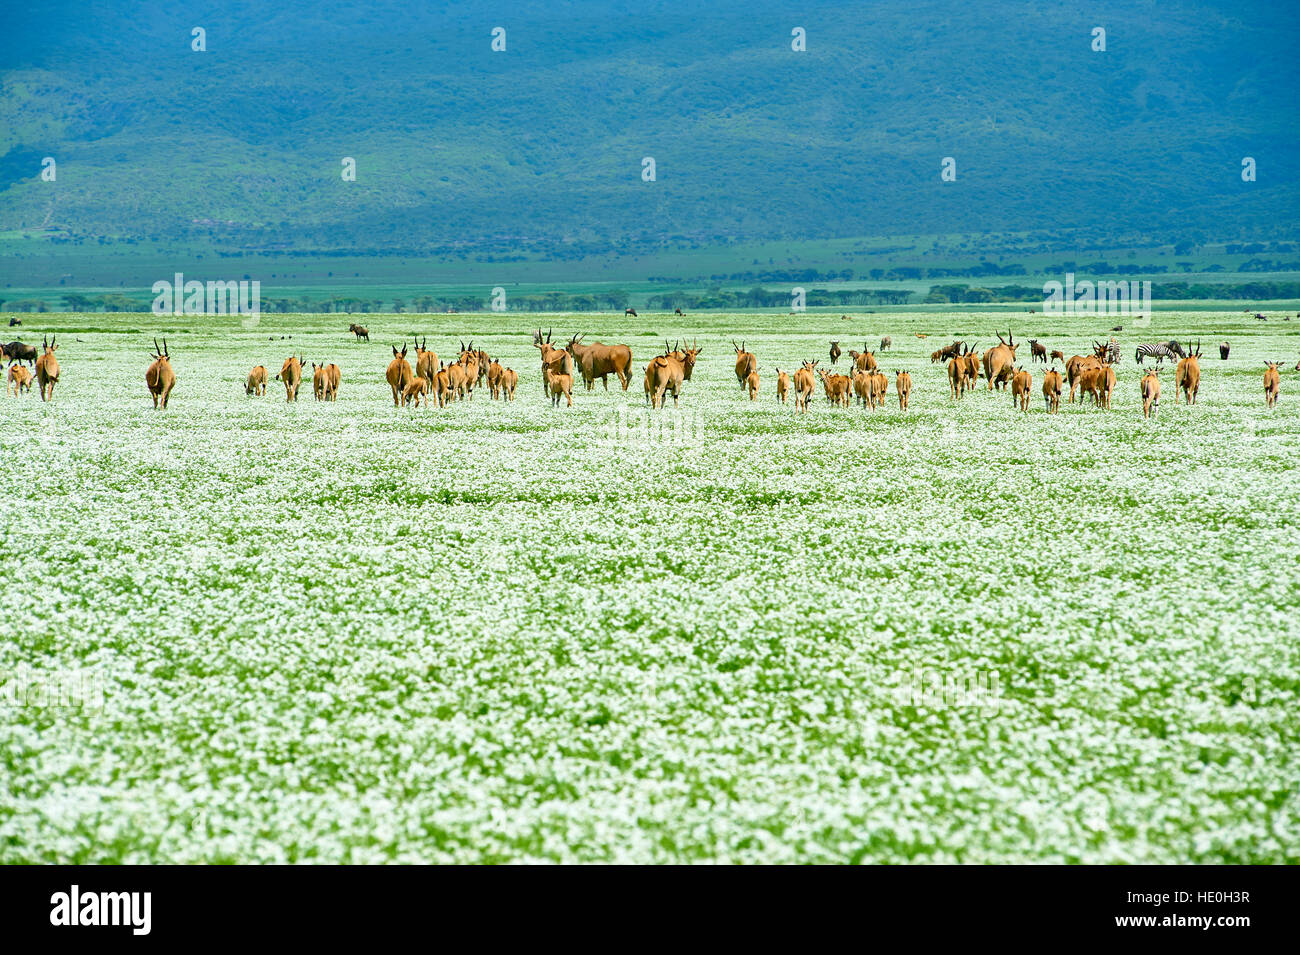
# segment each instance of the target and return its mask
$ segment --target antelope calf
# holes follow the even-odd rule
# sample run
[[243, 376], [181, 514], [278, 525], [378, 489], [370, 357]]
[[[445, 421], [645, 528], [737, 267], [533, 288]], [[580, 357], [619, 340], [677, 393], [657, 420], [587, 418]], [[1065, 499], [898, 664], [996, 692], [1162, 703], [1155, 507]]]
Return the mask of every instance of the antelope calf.
[[326, 395], [328, 376], [324, 365], [318, 365], [312, 361], [313, 377], [313, 395], [317, 401], [324, 400]]
[[464, 397], [468, 391], [467, 378], [468, 373], [465, 365], [458, 361], [444, 367], [447, 375], [450, 400], [456, 400]]
[[757, 401], [760, 381], [758, 370], [754, 370], [749, 376], [747, 380], [749, 395], [751, 401]]
[[896, 390], [899, 400], [900, 410], [905, 412], [908, 408], [912, 384], [911, 375], [906, 371], [896, 371]]
[[514, 401], [518, 377], [517, 373], [508, 367], [503, 370], [501, 382], [502, 389], [507, 400]]
[[572, 407], [572, 389], [573, 377], [572, 373], [562, 372], [551, 372], [548, 381], [551, 394], [552, 406], [558, 406], [561, 397], [565, 397], [567, 401], [567, 407]]
[[1053, 362], [1059, 359], [1063, 364], [1066, 360], [1062, 351], [1058, 350], [1052, 350], [1050, 353], [1050, 358]]
[[1032, 383], [1032, 375], [1021, 367], [1017, 367], [1012, 377], [1011, 386], [1013, 401], [1013, 408], [1018, 405], [1022, 412], [1028, 412]]
[[436, 407], [443, 408], [454, 399], [454, 391], [451, 381], [451, 374], [441, 361], [433, 377], [430, 381], [430, 389], [434, 395]]
[[488, 364], [486, 377], [490, 395], [493, 400], [498, 400], [501, 398], [502, 386], [502, 379], [504, 371], [498, 360], [494, 359]]
[[736, 354], [735, 373], [738, 381], [742, 388], [746, 386], [749, 375], [757, 370], [757, 362], [756, 355], [747, 351], [744, 342], [738, 345], [733, 341], [733, 347]]
[[871, 376], [867, 372], [857, 371], [853, 377], [853, 389], [856, 400], [860, 402], [863, 408], [874, 408], [874, 390]]
[[948, 360], [947, 371], [950, 387], [950, 398], [955, 399], [960, 399], [966, 387], [967, 364], [964, 358], [954, 357]]
[[259, 365], [253, 368], [248, 374], [246, 382], [246, 395], [255, 396], [265, 396], [268, 377], [268, 372], [265, 366]]
[[778, 368], [776, 370], [778, 375], [776, 389], [777, 400], [781, 403], [786, 405], [790, 384], [790, 376]]
[[60, 370], [55, 354], [57, 348], [56, 337], [52, 340], [43, 342], [43, 352], [35, 363], [35, 375], [38, 385], [38, 390], [43, 401], [52, 400], [54, 388], [59, 379]]
[[1266, 362], [1266, 370], [1264, 374], [1264, 384], [1266, 407], [1272, 408], [1276, 404], [1280, 389], [1280, 375], [1277, 362]]
[[1059, 411], [1059, 406], [1062, 389], [1062, 377], [1059, 371], [1054, 367], [1045, 372], [1042, 390], [1046, 406], [1047, 413], [1055, 413]]
[[1029, 343], [1031, 346], [1031, 362], [1036, 361], [1041, 361], [1045, 364], [1048, 360], [1047, 348], [1035, 339], [1030, 339]]
[[1158, 375], [1158, 368], [1150, 368], [1140, 381], [1140, 392], [1143, 406], [1144, 418], [1148, 419], [1157, 413], [1161, 387]]
[[30, 394], [32, 374], [27, 368], [20, 364], [10, 365], [8, 376], [7, 395], [12, 389], [12, 394], [16, 397], [20, 396], [20, 391], [25, 390]]
[[146, 372], [146, 383], [153, 399], [155, 411], [160, 407], [166, 409], [170, 393], [174, 386], [175, 379], [165, 338], [161, 350], [155, 337], [155, 348], [151, 356], [153, 360]]
[[877, 406], [883, 406], [888, 388], [888, 381], [887, 376], [883, 373], [878, 371], [872, 374], [872, 378], [873, 398]]
[[424, 397], [424, 406], [428, 407], [429, 380], [421, 376], [416, 376], [407, 383], [403, 391], [402, 402], [403, 406], [413, 403], [413, 410], [420, 406], [420, 398]]
[[1116, 384], [1116, 374], [1113, 365], [1107, 364], [1102, 367], [1100, 381], [1101, 390], [1098, 400], [1102, 407], [1109, 410], [1111, 406], [1111, 400]]
[[302, 378], [303, 372], [303, 359], [299, 356], [291, 356], [282, 364], [282, 369], [276, 380], [282, 380], [286, 388], [286, 402], [295, 402]]

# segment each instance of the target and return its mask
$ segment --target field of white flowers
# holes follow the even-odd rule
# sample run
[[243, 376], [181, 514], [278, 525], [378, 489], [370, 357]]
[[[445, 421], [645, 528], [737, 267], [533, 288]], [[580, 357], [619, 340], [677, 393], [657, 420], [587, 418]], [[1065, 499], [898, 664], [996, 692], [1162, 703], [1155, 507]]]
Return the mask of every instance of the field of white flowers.
[[[960, 335], [987, 347], [1010, 323], [1029, 367], [1028, 337], [1080, 354], [1115, 321], [1021, 314], [912, 313], [863, 315], [552, 316], [555, 334], [629, 343], [637, 370], [630, 391], [576, 391], [572, 410], [544, 402], [527, 315], [367, 315], [373, 344], [352, 342], [346, 316], [265, 316], [251, 329], [234, 319], [87, 315], [25, 316], [24, 341], [58, 331], [63, 378], [51, 405], [29, 396], [0, 402], [0, 862], [698, 862], [1300, 862], [1300, 372], [1300, 324], [1227, 313], [1158, 313], [1150, 328], [1124, 332], [1115, 407], [1043, 413], [1037, 365], [1031, 413], [1014, 413], [1010, 394], [980, 391], [954, 403], [930, 351]], [[485, 391], [446, 409], [394, 410], [383, 375], [390, 348], [418, 330], [440, 354], [470, 338], [521, 373], [516, 402], [492, 402]], [[892, 334], [889, 405], [881, 411], [833, 408], [818, 394], [806, 417], [775, 401], [775, 369]], [[1193, 337], [1205, 346], [1200, 404], [1176, 405], [1168, 369], [1158, 419], [1143, 421], [1132, 349], [1138, 341]], [[669, 429], [646, 428], [640, 371], [666, 338], [697, 338], [704, 352]], [[273, 380], [265, 399], [244, 396], [244, 375], [258, 362], [275, 374], [290, 351], [343, 367], [338, 403], [315, 403], [308, 380], [295, 406]], [[143, 380], [153, 335], [166, 333], [178, 381], [167, 413], [154, 413]], [[763, 392], [752, 404], [734, 379], [732, 337], [758, 354]], [[1264, 409], [1263, 359], [1285, 362], [1279, 407]], [[914, 376], [911, 412], [900, 414], [891, 383], [899, 367]]]

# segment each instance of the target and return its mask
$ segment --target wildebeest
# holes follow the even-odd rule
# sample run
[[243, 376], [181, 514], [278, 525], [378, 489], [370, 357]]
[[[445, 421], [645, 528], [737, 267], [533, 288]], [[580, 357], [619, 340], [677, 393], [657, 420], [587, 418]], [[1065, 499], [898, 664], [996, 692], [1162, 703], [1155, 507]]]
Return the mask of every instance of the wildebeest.
[[283, 382], [286, 388], [286, 402], [295, 402], [302, 378], [304, 361], [302, 357], [292, 355], [284, 361], [281, 372], [275, 378]]
[[608, 374], [614, 374], [624, 390], [628, 389], [631, 380], [632, 354], [630, 347], [624, 344], [610, 346], [599, 342], [588, 345], [582, 344], [580, 335], [573, 335], [565, 350], [572, 356], [583, 378], [586, 390], [593, 391], [595, 378], [601, 378], [604, 390], [608, 390]]
[[741, 387], [745, 387], [749, 375], [758, 368], [756, 355], [747, 351], [744, 342], [738, 345], [733, 341], [733, 347], [736, 353], [735, 374]]
[[1277, 362], [1266, 362], [1266, 370], [1264, 374], [1264, 384], [1266, 407], [1272, 408], [1276, 404], [1280, 390], [1280, 375]]
[[675, 309], [675, 315], [679, 316], [683, 316], [683, 312], [681, 308], [680, 307]]
[[910, 373], [906, 371], [896, 371], [896, 390], [898, 397], [901, 411], [907, 411], [910, 399], [910, 393], [912, 385]]
[[1030, 339], [1029, 342], [1031, 346], [1031, 362], [1036, 361], [1041, 361], [1046, 364], [1048, 360], [1047, 348], [1035, 339]]
[[633, 307], [626, 307], [625, 310], [625, 316], [639, 317], [636, 311]]
[[268, 377], [268, 372], [264, 365], [257, 365], [249, 372], [246, 382], [246, 395], [255, 396], [261, 396], [265, 395]]
[[883, 336], [880, 343], [879, 351], [884, 352], [890, 350], [892, 347], [892, 338], [889, 336]]
[[175, 379], [165, 338], [161, 350], [155, 337], [155, 347], [151, 356], [153, 360], [146, 372], [146, 383], [153, 399], [155, 411], [160, 407], [165, 410], [168, 403], [170, 392], [174, 388]]
[[1019, 366], [1012, 377], [1011, 388], [1013, 399], [1013, 408], [1018, 405], [1022, 412], [1027, 412], [1029, 407], [1032, 384], [1032, 375]]
[[8, 375], [7, 394], [11, 391], [15, 397], [20, 396], [20, 391], [25, 390], [30, 393], [32, 374], [28, 369], [21, 364], [16, 364], [9, 367]]
[[1158, 376], [1159, 368], [1155, 367], [1147, 370], [1140, 382], [1140, 392], [1143, 404], [1144, 418], [1149, 418], [1158, 412], [1158, 404], [1160, 393], [1160, 384]]
[[1054, 367], [1045, 372], [1042, 389], [1047, 412], [1054, 413], [1058, 411], [1062, 387], [1062, 377], [1059, 371]]
[[356, 341], [364, 340], [369, 343], [369, 333], [367, 328], [363, 326], [354, 323], [349, 326], [349, 331], [354, 334]]
[[1230, 345], [1227, 341], [1219, 343], [1220, 360], [1228, 360], [1230, 349]]
[[1200, 345], [1199, 340], [1194, 352], [1189, 344], [1187, 349], [1188, 355], [1178, 363], [1176, 370], [1176, 382], [1175, 403], [1177, 403], [1178, 393], [1182, 392], [1187, 404], [1195, 404], [1199, 389], [1199, 357], [1201, 357]]
[[1058, 350], [1052, 350], [1050, 354], [1050, 359], [1053, 361], [1060, 360], [1063, 364], [1066, 360], [1062, 351]]
[[830, 346], [829, 355], [832, 365], [837, 364], [838, 359], [842, 353], [838, 341], [831, 341]]
[[35, 346], [25, 344], [18, 340], [14, 340], [3, 346], [3, 353], [9, 362], [25, 362], [34, 366], [39, 353]]
[[55, 354], [57, 347], [57, 335], [53, 340], [46, 341], [43, 337], [43, 352], [37, 360], [35, 366], [35, 376], [42, 401], [52, 400], [54, 388], [59, 379], [60, 369]]
[[400, 353], [396, 346], [392, 346], [393, 357], [386, 369], [386, 379], [390, 386], [395, 408], [402, 404], [402, 396], [409, 381], [415, 377], [410, 365], [406, 360], [407, 348], [404, 342]]
[[21, 326], [22, 323], [20, 319], [15, 316], [9, 320], [9, 327]]
[[1008, 339], [1003, 339], [1000, 333], [996, 333], [1000, 343], [986, 351], [983, 356], [984, 369], [987, 382], [987, 390], [991, 391], [996, 383], [1000, 391], [1004, 389], [1006, 382], [1010, 380], [1014, 370], [1014, 363], [1017, 346], [1014, 342], [1014, 337], [1009, 329]]

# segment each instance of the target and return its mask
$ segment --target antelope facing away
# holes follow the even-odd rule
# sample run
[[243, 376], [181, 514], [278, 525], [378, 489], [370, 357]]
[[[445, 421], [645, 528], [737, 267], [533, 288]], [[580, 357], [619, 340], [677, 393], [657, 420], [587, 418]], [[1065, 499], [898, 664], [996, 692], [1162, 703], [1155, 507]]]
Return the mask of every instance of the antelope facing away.
[[991, 348], [984, 353], [983, 361], [988, 390], [992, 391], [996, 382], [999, 390], [1003, 390], [1014, 373], [1015, 352], [1018, 347], [1014, 341], [1014, 337], [1009, 329], [1008, 338], [1004, 339], [996, 332], [1000, 344]]
[[1175, 403], [1177, 403], [1178, 392], [1182, 392], [1187, 404], [1195, 404], [1199, 389], [1199, 357], [1201, 357], [1200, 345], [1199, 340], [1194, 352], [1189, 342], [1187, 350], [1187, 356], [1179, 361], [1175, 371], [1176, 381]]
[[11, 389], [14, 396], [18, 397], [23, 389], [30, 393], [32, 377], [31, 372], [21, 364], [10, 365], [8, 376], [7, 395]]
[[439, 367], [439, 360], [436, 353], [427, 349], [427, 337], [421, 341], [415, 341], [416, 358], [415, 375], [426, 379], [426, 381], [432, 382]]
[[814, 389], [815, 382], [814, 373], [817, 361], [804, 361], [800, 369], [796, 371], [793, 377], [793, 382], [795, 389], [795, 409], [806, 413], [808, 409], [808, 404]]
[[301, 356], [291, 356], [284, 363], [277, 379], [283, 382], [286, 388], [286, 402], [295, 402], [302, 379], [304, 362]]
[[396, 347], [392, 346], [393, 357], [386, 369], [386, 379], [390, 386], [395, 408], [402, 404], [402, 396], [409, 381], [415, 377], [410, 365], [406, 360], [407, 349], [404, 342], [400, 353]]
[[912, 380], [909, 372], [905, 371], [896, 371], [896, 391], [898, 395], [899, 403], [901, 411], [907, 411], [910, 399], [910, 393], [912, 386]]
[[264, 365], [257, 365], [248, 374], [246, 382], [246, 395], [255, 396], [264, 396], [266, 392], [268, 376], [268, 372]]
[[35, 374], [40, 395], [43, 401], [52, 400], [54, 388], [59, 379], [60, 370], [55, 354], [57, 347], [57, 335], [53, 340], [43, 342], [43, 352], [37, 360], [35, 366]]
[[166, 409], [171, 391], [175, 383], [175, 376], [172, 368], [165, 338], [160, 349], [155, 337], [155, 348], [151, 356], [153, 360], [146, 372], [146, 384], [152, 396], [155, 410], [159, 408]]
[[750, 374], [757, 370], [757, 362], [756, 355], [747, 351], [744, 343], [738, 345], [732, 340], [736, 355], [735, 372], [738, 382], [743, 389], [746, 385]]
[[1048, 414], [1059, 412], [1059, 406], [1062, 389], [1062, 377], [1057, 368], [1053, 367], [1044, 374], [1042, 390]]
[[749, 392], [750, 401], [757, 401], [760, 382], [759, 374], [756, 369], [749, 376], [747, 380]]
[[1143, 404], [1144, 418], [1148, 419], [1158, 413], [1158, 404], [1161, 390], [1157, 367], [1148, 369], [1140, 382], [1140, 392]]
[[790, 387], [790, 376], [786, 373], [777, 368], [777, 379], [776, 392], [777, 400], [783, 404], [787, 403], [787, 399]]
[[1277, 362], [1266, 362], [1266, 370], [1264, 374], [1264, 384], [1266, 407], [1272, 408], [1276, 404], [1280, 390], [1280, 375]]
[[1022, 412], [1028, 412], [1032, 385], [1032, 377], [1030, 373], [1022, 368], [1017, 368], [1012, 378], [1011, 387], [1013, 399], [1013, 407], [1018, 406]]

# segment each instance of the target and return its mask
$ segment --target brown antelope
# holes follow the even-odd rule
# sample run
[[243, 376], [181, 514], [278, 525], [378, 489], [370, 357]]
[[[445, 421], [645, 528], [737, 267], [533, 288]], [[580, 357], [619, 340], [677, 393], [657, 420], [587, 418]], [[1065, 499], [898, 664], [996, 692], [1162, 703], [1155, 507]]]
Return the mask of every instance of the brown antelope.
[[1280, 390], [1280, 375], [1277, 362], [1266, 362], [1266, 370], [1264, 374], [1264, 384], [1266, 407], [1272, 408], [1276, 404]]
[[1148, 369], [1140, 382], [1140, 392], [1143, 404], [1144, 418], [1150, 418], [1158, 412], [1158, 405], [1160, 394], [1160, 382], [1158, 376], [1158, 367]]
[[155, 411], [160, 407], [165, 410], [168, 403], [170, 392], [174, 388], [175, 380], [165, 337], [161, 350], [155, 337], [155, 348], [151, 356], [153, 360], [146, 372], [146, 384], [153, 398]]
[[423, 395], [425, 407], [428, 407], [429, 380], [421, 376], [416, 376], [407, 383], [403, 391], [403, 407], [413, 402], [413, 410], [418, 409], [420, 405], [420, 399]]
[[468, 389], [466, 366], [458, 361], [445, 366], [449, 384], [449, 392], [451, 400], [458, 400], [464, 398]]
[[1294, 370], [1299, 371], [1300, 371], [1300, 361], [1297, 361], [1297, 363], [1294, 369]]
[[1069, 402], [1073, 403], [1076, 389], [1079, 385], [1080, 379], [1083, 372], [1091, 368], [1098, 368], [1102, 365], [1100, 359], [1093, 355], [1088, 356], [1074, 355], [1066, 363], [1066, 376], [1070, 389]]
[[1018, 406], [1022, 412], [1028, 412], [1032, 383], [1032, 377], [1030, 373], [1022, 368], [1018, 367], [1012, 377], [1011, 388], [1013, 399], [1013, 407]]
[[910, 394], [912, 382], [910, 374], [906, 371], [896, 371], [896, 390], [898, 397], [901, 411], [907, 411], [910, 398]]
[[567, 401], [567, 407], [572, 407], [572, 386], [573, 380], [572, 363], [562, 370], [551, 372], [549, 376], [549, 385], [553, 407], [558, 405], [561, 397], [565, 397]]
[[749, 396], [751, 401], [757, 401], [760, 382], [759, 374], [756, 369], [750, 375], [747, 380], [749, 391]]
[[479, 351], [474, 349], [472, 340], [467, 349], [462, 341], [461, 353], [458, 362], [465, 368], [465, 394], [469, 400], [472, 400], [473, 389], [476, 387], [480, 372]]
[[838, 341], [832, 341], [830, 344], [829, 354], [832, 365], [837, 364], [838, 359], [842, 353]]
[[1112, 396], [1116, 386], [1116, 374], [1112, 364], [1104, 364], [1101, 370], [1100, 385], [1100, 394], [1097, 402], [1106, 409], [1110, 409]]
[[809, 401], [813, 392], [815, 383], [814, 374], [815, 368], [818, 362], [814, 361], [804, 361], [800, 369], [795, 372], [793, 379], [795, 390], [795, 409], [807, 412]]
[[1175, 373], [1176, 383], [1175, 402], [1177, 403], [1178, 391], [1183, 392], [1187, 404], [1195, 404], [1199, 388], [1199, 359], [1201, 355], [1199, 340], [1194, 352], [1189, 341], [1187, 349], [1187, 356], [1179, 361]]
[[295, 402], [302, 379], [304, 362], [301, 356], [291, 356], [283, 363], [281, 371], [275, 378], [282, 381], [286, 388], [286, 402]]
[[1042, 390], [1048, 414], [1058, 412], [1062, 388], [1062, 377], [1057, 368], [1053, 367], [1044, 374]]
[[[665, 392], [671, 392], [674, 398], [675, 408], [678, 403], [679, 393], [682, 383], [690, 378], [690, 371], [695, 365], [698, 355], [703, 349], [699, 347], [683, 348], [675, 353], [665, 341], [665, 354], [652, 360], [646, 369], [646, 383], [651, 399], [651, 407], [662, 409], [665, 404]], [[675, 356], [681, 354], [681, 359]]]
[[442, 408], [454, 399], [454, 391], [451, 381], [451, 374], [441, 360], [428, 387], [433, 394], [436, 407]]
[[820, 373], [822, 378], [828, 400], [835, 406], [849, 407], [851, 403], [850, 394], [850, 380], [848, 376], [831, 373], [823, 369]]
[[341, 380], [341, 369], [337, 364], [332, 363], [326, 366], [327, 376], [327, 400], [332, 401], [337, 401], [337, 393]]
[[1102, 365], [1099, 364], [1083, 368], [1078, 377], [1077, 381], [1080, 391], [1080, 402], [1085, 395], [1092, 397], [1095, 404], [1100, 404], [1104, 373]]
[[386, 379], [390, 386], [395, 408], [402, 403], [402, 396], [411, 379], [415, 376], [410, 364], [406, 361], [407, 348], [404, 342], [400, 353], [396, 347], [392, 346], [393, 357], [386, 369]]
[[246, 395], [255, 396], [265, 396], [268, 377], [268, 372], [265, 366], [259, 365], [253, 368], [247, 376], [246, 385]]
[[508, 367], [504, 369], [502, 377], [502, 387], [506, 400], [513, 401], [515, 396], [515, 392], [518, 379], [517, 373]]
[[733, 346], [736, 354], [735, 373], [739, 383], [743, 389], [746, 385], [750, 374], [757, 370], [757, 362], [756, 355], [745, 350], [744, 343], [738, 345], [733, 341]]
[[1050, 359], [1054, 362], [1059, 359], [1063, 364], [1066, 360], [1062, 351], [1058, 350], [1052, 350], [1050, 354]]
[[565, 349], [573, 358], [583, 378], [586, 390], [593, 391], [595, 378], [600, 378], [605, 390], [608, 391], [608, 374], [614, 374], [624, 390], [628, 389], [631, 380], [632, 352], [629, 346], [622, 344], [611, 346], [598, 342], [590, 345], [581, 344], [582, 335], [574, 335]]
[[33, 375], [27, 368], [20, 364], [10, 365], [8, 376], [7, 395], [11, 389], [14, 396], [19, 397], [21, 391], [26, 390], [29, 394]]
[[874, 409], [874, 391], [872, 378], [868, 372], [855, 371], [853, 377], [853, 388], [855, 399], [861, 403], [862, 407]]
[[954, 357], [948, 360], [947, 371], [950, 384], [950, 398], [960, 400], [966, 387], [967, 364], [964, 358]]
[[552, 330], [548, 330], [544, 340], [540, 328], [535, 330], [533, 338], [533, 346], [538, 348], [541, 355], [542, 369], [542, 380], [544, 396], [550, 397], [549, 377], [552, 372], [562, 372], [565, 361], [572, 363], [572, 357], [563, 349], [555, 347], [551, 342]]
[[501, 396], [501, 381], [504, 370], [498, 360], [493, 359], [487, 366], [486, 376], [489, 393], [493, 400], [499, 400]]
[[1035, 339], [1030, 339], [1029, 342], [1031, 346], [1031, 363], [1034, 361], [1041, 361], [1046, 364], [1048, 359], [1047, 348]]
[[313, 377], [312, 387], [314, 396], [317, 401], [325, 399], [328, 386], [328, 375], [324, 365], [318, 365], [312, 361]]
[[425, 378], [429, 382], [433, 381], [439, 367], [439, 358], [435, 352], [427, 349], [427, 337], [422, 341], [417, 339], [414, 343], [416, 360], [414, 372], [416, 376]]
[[888, 380], [887, 375], [879, 371], [872, 373], [873, 396], [877, 406], [883, 406], [887, 394], [888, 386]]
[[54, 388], [58, 382], [60, 373], [59, 365], [55, 356], [57, 336], [53, 340], [47, 341], [43, 339], [43, 352], [35, 362], [35, 376], [38, 386], [39, 393], [43, 401], [52, 400]]
[[777, 378], [776, 393], [778, 401], [783, 404], [786, 404], [790, 386], [790, 376], [778, 368], [776, 370], [778, 376]]
[[1003, 390], [1014, 373], [1014, 363], [1017, 346], [1009, 329], [1008, 338], [1004, 340], [999, 333], [996, 333], [1000, 344], [986, 351], [983, 356], [984, 369], [987, 380], [987, 390], [993, 390], [995, 382], [999, 390]]
[[876, 358], [873, 352], [867, 350], [867, 343], [864, 341], [864, 351], [860, 353], [849, 351], [854, 360], [854, 366], [857, 371], [874, 372], [878, 370], [878, 364]]

